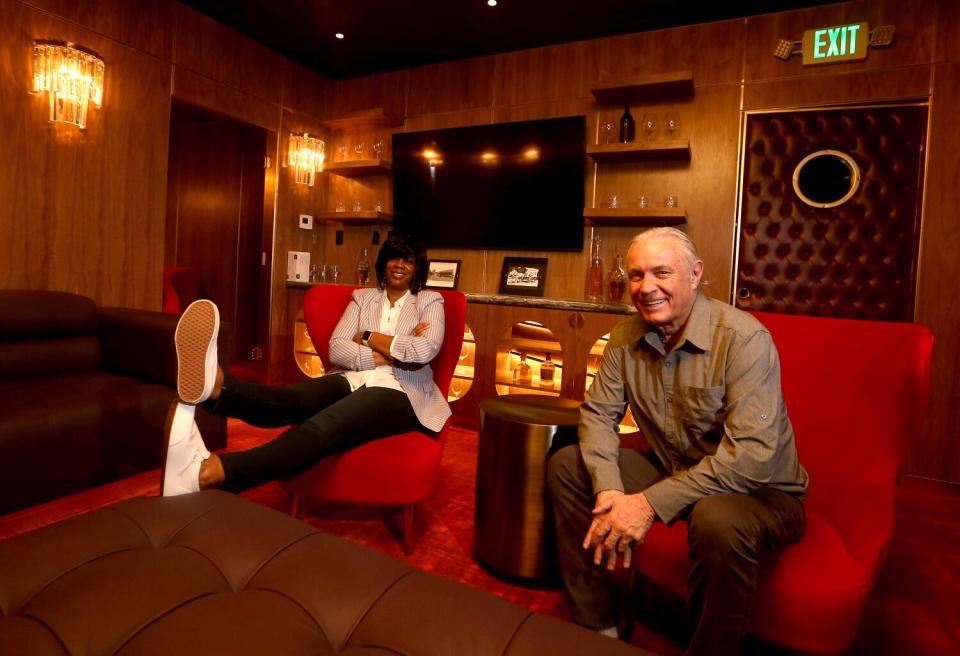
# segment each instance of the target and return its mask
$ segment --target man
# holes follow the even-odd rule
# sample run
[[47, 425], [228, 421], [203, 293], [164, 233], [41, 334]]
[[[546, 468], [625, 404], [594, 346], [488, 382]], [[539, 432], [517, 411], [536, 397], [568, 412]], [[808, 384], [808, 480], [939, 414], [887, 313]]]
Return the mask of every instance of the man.
[[[759, 559], [803, 536], [803, 501], [808, 479], [798, 460], [792, 428], [781, 393], [779, 360], [769, 332], [752, 316], [698, 293], [704, 267], [690, 238], [675, 228], [656, 228], [640, 234], [632, 241], [626, 257], [631, 297], [639, 314], [614, 328], [595, 379], [580, 410], [579, 444], [560, 450], [549, 462], [548, 480], [554, 503], [560, 567], [577, 622], [614, 636], [616, 614], [609, 576], [619, 558], [629, 568], [632, 547], [640, 543], [654, 521], [688, 520], [690, 570], [687, 610], [693, 629], [688, 654], [737, 654], [750, 621]], [[652, 449], [651, 455], [619, 448], [617, 428], [628, 406]]]

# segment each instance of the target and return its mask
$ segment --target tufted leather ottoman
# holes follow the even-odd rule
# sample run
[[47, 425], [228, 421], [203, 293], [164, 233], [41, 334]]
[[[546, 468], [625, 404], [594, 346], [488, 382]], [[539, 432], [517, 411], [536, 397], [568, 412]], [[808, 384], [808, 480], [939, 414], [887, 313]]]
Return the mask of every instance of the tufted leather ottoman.
[[382, 554], [333, 537], [275, 511], [222, 491], [211, 491], [171, 498], [139, 497], [0, 542], [0, 654], [61, 655], [137, 654], [274, 655], [321, 654], [508, 654], [583, 653], [638, 654], [639, 650], [557, 619], [535, 614], [501, 599], [415, 569]]

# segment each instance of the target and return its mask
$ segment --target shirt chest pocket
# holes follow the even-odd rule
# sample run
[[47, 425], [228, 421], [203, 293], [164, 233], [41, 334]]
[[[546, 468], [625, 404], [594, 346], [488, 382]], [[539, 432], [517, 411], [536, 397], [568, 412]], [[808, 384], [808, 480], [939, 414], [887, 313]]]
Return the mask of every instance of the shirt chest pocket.
[[689, 439], [696, 440], [702, 439], [704, 435], [722, 427], [725, 387], [701, 387], [685, 386], [675, 389], [675, 408], [684, 433]]

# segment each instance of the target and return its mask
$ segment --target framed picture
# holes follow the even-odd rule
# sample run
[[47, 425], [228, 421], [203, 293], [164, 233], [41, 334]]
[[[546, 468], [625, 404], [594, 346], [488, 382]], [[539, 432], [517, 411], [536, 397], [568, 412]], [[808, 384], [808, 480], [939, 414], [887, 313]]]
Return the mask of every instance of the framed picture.
[[505, 257], [503, 261], [499, 293], [510, 295], [543, 296], [548, 258]]
[[456, 289], [458, 284], [460, 270], [461, 264], [461, 260], [429, 260], [427, 277], [425, 287], [433, 289]]

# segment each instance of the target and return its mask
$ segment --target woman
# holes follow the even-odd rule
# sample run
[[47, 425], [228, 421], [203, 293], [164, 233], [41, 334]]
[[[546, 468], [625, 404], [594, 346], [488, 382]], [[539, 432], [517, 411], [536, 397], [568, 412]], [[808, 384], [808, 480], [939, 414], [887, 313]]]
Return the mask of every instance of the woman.
[[[329, 353], [336, 370], [325, 376], [284, 387], [270, 387], [238, 380], [217, 365], [216, 344], [219, 319], [215, 304], [199, 300], [186, 309], [177, 327], [178, 391], [181, 400], [172, 410], [163, 474], [163, 496], [173, 496], [216, 486], [238, 492], [270, 481], [299, 474], [330, 453], [390, 435], [415, 430], [431, 433], [439, 431], [451, 413], [443, 393], [436, 386], [430, 364], [442, 345], [444, 334], [443, 300], [440, 293], [422, 290], [427, 274], [426, 251], [416, 242], [393, 236], [382, 245], [375, 266], [379, 288], [356, 289], [329, 341]], [[213, 413], [237, 418], [260, 428], [295, 425], [270, 442], [250, 450], [218, 456], [206, 450], [192, 417], [198, 402]]]

